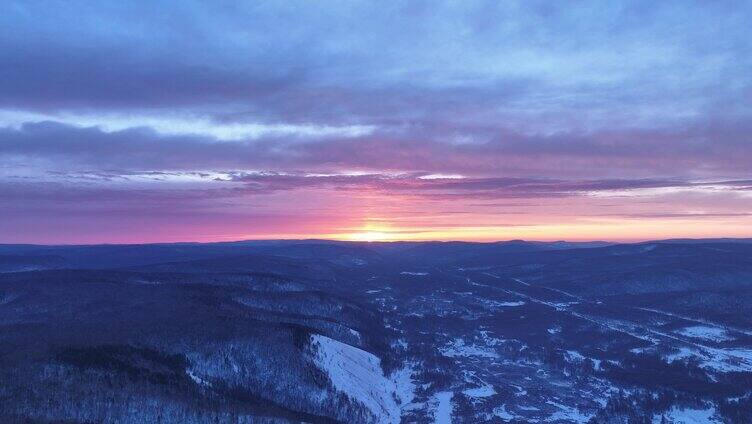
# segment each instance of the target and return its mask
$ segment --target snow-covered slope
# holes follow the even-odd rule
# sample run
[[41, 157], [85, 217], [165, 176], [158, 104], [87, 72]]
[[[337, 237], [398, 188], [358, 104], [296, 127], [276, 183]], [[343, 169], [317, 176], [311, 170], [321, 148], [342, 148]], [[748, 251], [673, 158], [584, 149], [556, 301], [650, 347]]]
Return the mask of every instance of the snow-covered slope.
[[409, 377], [409, 371], [403, 370], [399, 372], [391, 379], [384, 376], [380, 363], [380, 359], [373, 354], [330, 338], [316, 334], [311, 336], [311, 344], [314, 354], [314, 362], [320, 369], [326, 373], [337, 391], [344, 393], [352, 400], [358, 402], [367, 408], [372, 414], [375, 422], [399, 424], [402, 406], [412, 401], [414, 385]]
[[453, 407], [452, 400], [454, 393], [450, 391], [437, 392], [432, 399], [432, 403], [436, 406], [433, 412], [435, 424], [452, 424], [452, 419]]

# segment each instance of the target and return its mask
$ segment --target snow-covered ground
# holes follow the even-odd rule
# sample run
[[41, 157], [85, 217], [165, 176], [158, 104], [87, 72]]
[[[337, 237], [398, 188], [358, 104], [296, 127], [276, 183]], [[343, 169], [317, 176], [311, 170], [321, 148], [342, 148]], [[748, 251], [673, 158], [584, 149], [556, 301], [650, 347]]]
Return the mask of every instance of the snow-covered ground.
[[698, 325], [698, 326], [687, 327], [675, 332], [679, 334], [689, 337], [712, 341], [721, 342], [735, 339], [729, 335], [726, 330], [716, 327]]
[[504, 404], [500, 406], [495, 408], [494, 408], [493, 412], [495, 416], [499, 417], [503, 420], [508, 421], [518, 418], [517, 416], [511, 413], [506, 409], [506, 405]]
[[404, 369], [394, 374], [392, 378], [387, 378], [383, 373], [379, 358], [368, 352], [324, 336], [316, 334], [311, 336], [311, 344], [315, 353], [313, 359], [315, 364], [326, 373], [337, 391], [344, 393], [350, 398], [362, 404], [373, 414], [376, 422], [399, 424], [403, 406], [409, 404], [414, 397], [414, 385], [412, 381], [410, 369]]
[[186, 369], [186, 374], [197, 384], [201, 386], [207, 387], [211, 387], [211, 383], [198, 376], [188, 369], [187, 371]]
[[[719, 373], [733, 371], [752, 371], [752, 350], [737, 329], [684, 319], [635, 308], [614, 311], [602, 305], [608, 302], [584, 300], [560, 290], [541, 287], [532, 276], [529, 283], [486, 273], [473, 273], [471, 278], [429, 270], [433, 280], [451, 279], [451, 284], [418, 290], [405, 301], [395, 294], [390, 298], [401, 310], [385, 304], [384, 312], [397, 316], [393, 321], [408, 317], [449, 317], [427, 330], [416, 319], [404, 320], [404, 329], [392, 346], [402, 354], [421, 346], [432, 346], [443, 358], [438, 358], [442, 379], [439, 385], [427, 374], [415, 373], [420, 382], [417, 398], [405, 410], [405, 417], [410, 422], [492, 421], [513, 421], [557, 424], [564, 423], [585, 423], [607, 406], [611, 397], [629, 399], [634, 393], [609, 379], [611, 369], [625, 367], [626, 351], [639, 355], [661, 355], [670, 362], [696, 358], [712, 380]], [[704, 413], [700, 405], [696, 411], [674, 410], [667, 417], [678, 423]], [[547, 361], [545, 345], [554, 347], [557, 361]], [[595, 372], [578, 373], [579, 368], [592, 362]], [[592, 347], [596, 342], [605, 347], [602, 353]], [[421, 366], [435, 367], [432, 362], [425, 361]]]
[[494, 349], [483, 346], [465, 344], [463, 339], [458, 338], [453, 340], [446, 346], [439, 349], [442, 354], [447, 357], [468, 357], [473, 356], [489, 358], [498, 358], [498, 355]]
[[432, 402], [435, 406], [433, 414], [435, 424], [451, 424], [452, 420], [452, 415], [453, 409], [452, 400], [454, 393], [450, 391], [436, 393], [432, 399]]
[[390, 380], [394, 383], [395, 387], [394, 392], [400, 402], [400, 407], [403, 409], [413, 401], [415, 397], [416, 384], [413, 380], [413, 376], [415, 364], [409, 362], [406, 366], [396, 371], [390, 376]]
[[525, 302], [521, 301], [512, 301], [508, 302], [493, 302], [492, 306], [503, 307], [516, 307], [525, 305]]
[[494, 337], [490, 335], [490, 331], [486, 330], [482, 330], [478, 332], [486, 346], [500, 346], [506, 343], [517, 343], [521, 349], [526, 345], [518, 340], [514, 339], [505, 339]]
[[[716, 410], [712, 407], [705, 409], [689, 409], [674, 407], [663, 414], [671, 424], [710, 424], [719, 423], [723, 422], [716, 416]], [[662, 415], [657, 414], [654, 415], [652, 420], [654, 424], [661, 424]]]
[[549, 404], [559, 409], [548, 417], [547, 421], [554, 421], [563, 420], [568, 422], [579, 423], [587, 423], [591, 416], [581, 413], [578, 409], [557, 403], [552, 401], [547, 401], [548, 405]]
[[482, 386], [474, 388], [464, 390], [463, 393], [467, 396], [473, 398], [483, 398], [493, 396], [496, 392], [492, 385], [487, 384], [483, 384]]
[[583, 355], [576, 351], [570, 350], [566, 350], [565, 353], [566, 358], [571, 362], [581, 362], [585, 360], [586, 359]]
[[702, 368], [724, 373], [729, 372], [748, 372], [752, 371], [752, 349], [742, 348], [731, 348], [723, 349], [697, 346], [697, 348], [683, 347], [678, 348], [677, 352], [664, 356], [669, 363], [678, 360], [682, 360], [692, 357], [699, 359]]

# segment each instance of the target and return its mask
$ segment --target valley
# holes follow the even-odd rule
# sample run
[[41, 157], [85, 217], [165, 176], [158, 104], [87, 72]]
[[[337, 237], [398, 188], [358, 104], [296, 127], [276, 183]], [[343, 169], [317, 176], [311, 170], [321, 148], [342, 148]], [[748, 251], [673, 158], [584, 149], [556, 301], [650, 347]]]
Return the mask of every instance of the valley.
[[485, 244], [425, 243], [351, 243], [306, 241], [302, 242], [80, 247], [0, 246], [22, 264], [37, 263], [43, 269], [19, 270], [9, 258], [0, 277], [0, 404], [4, 419], [31, 422], [225, 422], [544, 423], [683, 422], [700, 416], [705, 422], [736, 423], [752, 411], [752, 326], [747, 318], [752, 306], [744, 301], [752, 292], [752, 243], [705, 242], [561, 247], [519, 242]]

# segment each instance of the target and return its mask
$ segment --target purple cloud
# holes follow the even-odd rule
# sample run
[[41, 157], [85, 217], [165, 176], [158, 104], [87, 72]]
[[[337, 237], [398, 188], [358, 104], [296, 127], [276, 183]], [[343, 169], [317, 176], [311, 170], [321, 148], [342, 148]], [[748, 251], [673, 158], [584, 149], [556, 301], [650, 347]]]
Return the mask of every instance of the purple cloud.
[[[570, 226], [592, 217], [658, 220], [702, 217], [731, 233], [746, 223], [752, 174], [752, 29], [752, 6], [719, 2], [693, 4], [639, 1], [585, 2], [574, 7], [545, 2], [506, 3], [397, 1], [388, 5], [360, 2], [324, 7], [306, 2], [264, 3], [131, 2], [92, 5], [87, 2], [6, 2], [0, 5], [0, 217], [5, 223], [23, 220], [34, 240], [45, 238], [33, 225], [56, 216], [78, 222], [95, 215], [103, 231], [117, 219], [170, 226], [163, 216], [187, 216], [178, 234], [189, 234], [189, 223], [211, 227], [209, 217], [233, 216], [233, 235], [246, 223], [259, 231], [265, 221], [279, 234], [335, 232], [385, 212], [394, 221], [415, 223], [408, 215], [437, 211], [426, 225], [452, 229], [451, 211], [469, 213], [467, 221], [479, 228], [530, 225], [556, 221], [554, 211], [571, 211]], [[514, 223], [496, 218], [529, 214]], [[335, 216], [343, 225], [325, 224], [325, 216]], [[317, 223], [316, 230], [299, 223], [300, 218]], [[351, 213], [344, 217], [337, 209], [344, 202]], [[11, 232], [0, 228], [0, 241]]]

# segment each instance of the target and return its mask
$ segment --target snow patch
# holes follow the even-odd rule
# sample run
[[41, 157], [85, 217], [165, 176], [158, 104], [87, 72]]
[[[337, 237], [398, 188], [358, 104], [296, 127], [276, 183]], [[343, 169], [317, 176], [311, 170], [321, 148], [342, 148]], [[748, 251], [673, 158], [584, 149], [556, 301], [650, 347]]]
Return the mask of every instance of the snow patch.
[[498, 417], [504, 420], [512, 420], [516, 418], [516, 415], [514, 415], [510, 413], [506, 410], [506, 405], [504, 404], [499, 407], [495, 408], [494, 407], [493, 413]]
[[735, 339], [729, 335], [726, 330], [722, 328], [705, 326], [700, 325], [698, 326], [687, 327], [677, 331], [675, 331], [679, 334], [689, 337], [712, 341], [719, 342]]
[[482, 330], [479, 332], [481, 335], [481, 337], [487, 346], [497, 346], [502, 345], [508, 342], [514, 342], [518, 343], [523, 346], [520, 350], [524, 349], [525, 344], [515, 339], [510, 340], [498, 338], [491, 336], [489, 330]]
[[547, 419], [549, 421], [556, 421], [561, 420], [583, 424], [588, 422], [591, 417], [592, 416], [581, 413], [577, 408], [575, 408], [564, 405], [551, 401], [547, 401], [546, 403], [555, 407], [559, 409], [559, 410], [550, 415]]
[[452, 415], [453, 409], [452, 400], [454, 393], [450, 391], [445, 392], [439, 392], [434, 395], [432, 399], [432, 403], [435, 404], [435, 408], [433, 412], [434, 422], [436, 424], [452, 424]]
[[493, 387], [493, 386], [488, 384], [484, 384], [483, 386], [465, 390], [462, 392], [467, 396], [473, 398], [483, 398], [493, 396], [496, 392]]
[[353, 336], [360, 342], [362, 341], [361, 335], [359, 331], [353, 329], [349, 329], [350, 334]]
[[190, 370], [186, 370], [186, 374], [197, 384], [201, 386], [207, 387], [211, 387], [212, 386], [210, 382], [200, 377], [195, 374]]
[[665, 358], [669, 364], [678, 360], [683, 360], [691, 357], [697, 354], [693, 350], [685, 347], [681, 347], [677, 349], [677, 352], [666, 355]]
[[396, 350], [399, 349], [407, 349], [408, 345], [408, 344], [405, 339], [400, 338], [393, 341], [390, 343], [391, 348]]
[[498, 355], [495, 350], [484, 346], [470, 345], [466, 345], [463, 339], [458, 338], [453, 340], [445, 347], [439, 349], [443, 356], [450, 357], [473, 357], [498, 358]]
[[709, 369], [723, 373], [732, 372], [747, 372], [752, 371], [752, 349], [742, 348], [735, 348], [723, 349], [706, 347], [697, 349], [685, 347], [680, 347], [677, 352], [664, 356], [669, 363], [679, 360], [683, 360], [694, 356], [700, 363], [700, 368]]
[[593, 363], [595, 371], [603, 371], [602, 364], [602, 360], [596, 359], [591, 359]]
[[655, 424], [660, 424], [662, 415], [665, 415], [668, 421], [675, 424], [706, 424], [721, 423], [722, 421], [717, 417], [715, 408], [711, 407], [707, 409], [681, 409], [675, 406], [664, 414], [658, 414], [654, 415], [652, 421]]
[[526, 302], [522, 301], [513, 301], [509, 302], [493, 302], [493, 306], [504, 307], [516, 307], [525, 305]]
[[412, 403], [415, 398], [416, 385], [413, 379], [415, 363], [408, 363], [406, 366], [394, 372], [390, 377], [395, 386], [395, 390], [394, 392], [400, 402], [402, 409], [405, 409], [408, 405]]
[[373, 354], [322, 335], [314, 334], [311, 338], [311, 346], [315, 353], [313, 358], [315, 365], [327, 374], [335, 389], [345, 394], [351, 399], [365, 406], [373, 415], [377, 422], [396, 424], [400, 422], [401, 406], [411, 402], [414, 397], [414, 387], [411, 370], [403, 370], [395, 373], [393, 380], [384, 376], [380, 363], [380, 359]]
[[568, 350], [565, 353], [566, 359], [571, 362], [581, 362], [585, 360], [586, 359], [583, 355], [576, 351]]

